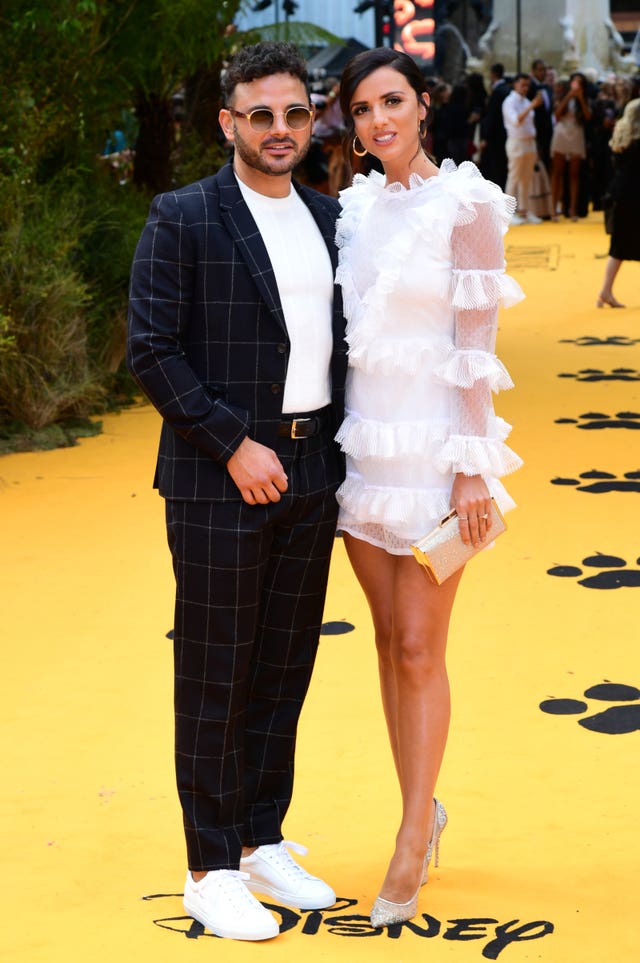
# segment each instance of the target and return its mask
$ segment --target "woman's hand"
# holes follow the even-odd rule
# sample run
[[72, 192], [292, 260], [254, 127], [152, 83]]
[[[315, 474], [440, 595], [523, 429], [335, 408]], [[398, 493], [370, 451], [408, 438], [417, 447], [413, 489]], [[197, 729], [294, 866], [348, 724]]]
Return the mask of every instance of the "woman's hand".
[[461, 538], [465, 544], [471, 543], [477, 548], [486, 541], [491, 525], [490, 511], [491, 507], [491, 497], [486, 484], [481, 475], [469, 476], [460, 473], [455, 475], [451, 496], [451, 505], [456, 511], [459, 521]]

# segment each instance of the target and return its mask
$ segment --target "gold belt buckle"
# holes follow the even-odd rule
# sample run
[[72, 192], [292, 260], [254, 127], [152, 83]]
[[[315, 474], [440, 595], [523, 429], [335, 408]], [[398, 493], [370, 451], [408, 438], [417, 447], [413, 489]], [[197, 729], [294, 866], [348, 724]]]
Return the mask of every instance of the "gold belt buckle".
[[303, 434], [298, 435], [297, 433], [298, 425], [306, 424], [311, 421], [311, 418], [302, 418], [298, 419], [292, 419], [290, 438], [295, 439], [306, 436]]

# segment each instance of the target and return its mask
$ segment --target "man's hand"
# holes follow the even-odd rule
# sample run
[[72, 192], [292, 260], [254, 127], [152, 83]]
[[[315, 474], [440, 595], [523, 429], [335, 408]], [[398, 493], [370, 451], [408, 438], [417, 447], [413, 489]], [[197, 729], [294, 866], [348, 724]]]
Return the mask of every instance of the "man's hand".
[[287, 490], [288, 480], [281, 463], [273, 450], [263, 445], [245, 437], [227, 463], [226, 467], [246, 503], [253, 505], [280, 501], [281, 493]]

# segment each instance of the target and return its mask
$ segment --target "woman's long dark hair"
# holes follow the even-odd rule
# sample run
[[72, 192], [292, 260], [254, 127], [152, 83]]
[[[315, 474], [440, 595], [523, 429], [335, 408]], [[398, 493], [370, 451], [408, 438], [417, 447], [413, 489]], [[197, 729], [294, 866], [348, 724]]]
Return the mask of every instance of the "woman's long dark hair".
[[[587, 80], [585, 75], [578, 70], [570, 75], [569, 79], [564, 88], [563, 96], [569, 89], [572, 80], [577, 77], [580, 78], [582, 88], [585, 99], [587, 99]], [[577, 122], [584, 126], [586, 119], [584, 115], [584, 111], [581, 103], [578, 98], [575, 98], [575, 114]], [[569, 107], [568, 102], [563, 112], [563, 116], [568, 112]]]
[[381, 47], [359, 53], [348, 62], [342, 75], [340, 89], [340, 104], [346, 128], [346, 140], [349, 145], [355, 135], [355, 127], [350, 108], [354, 93], [360, 83], [373, 72], [382, 67], [390, 67], [403, 75], [416, 94], [418, 102], [429, 108], [421, 96], [428, 91], [425, 80], [414, 60], [405, 53], [386, 47]]

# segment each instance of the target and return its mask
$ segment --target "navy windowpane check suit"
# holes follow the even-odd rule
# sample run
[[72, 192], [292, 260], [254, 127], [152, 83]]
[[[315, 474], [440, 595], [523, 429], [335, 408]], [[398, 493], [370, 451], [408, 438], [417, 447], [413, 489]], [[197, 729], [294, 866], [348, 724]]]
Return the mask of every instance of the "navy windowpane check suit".
[[[346, 346], [339, 288], [334, 290], [331, 408], [323, 413], [323, 428], [317, 436], [298, 440], [278, 436], [290, 346], [274, 273], [264, 244], [229, 164], [219, 174], [155, 198], [135, 254], [131, 275], [128, 359], [130, 371], [163, 417], [155, 483], [166, 502], [167, 527], [176, 578], [175, 661], [176, 772], [184, 819], [189, 867], [193, 870], [237, 869], [241, 848], [282, 840], [281, 824], [291, 799], [296, 728], [316, 653], [337, 512], [335, 494], [344, 470], [332, 437], [343, 416]], [[246, 436], [276, 451], [288, 477], [288, 488], [278, 503], [246, 505], [225, 464]], [[338, 201], [294, 183], [326, 242], [335, 271], [337, 255], [334, 240]]]

